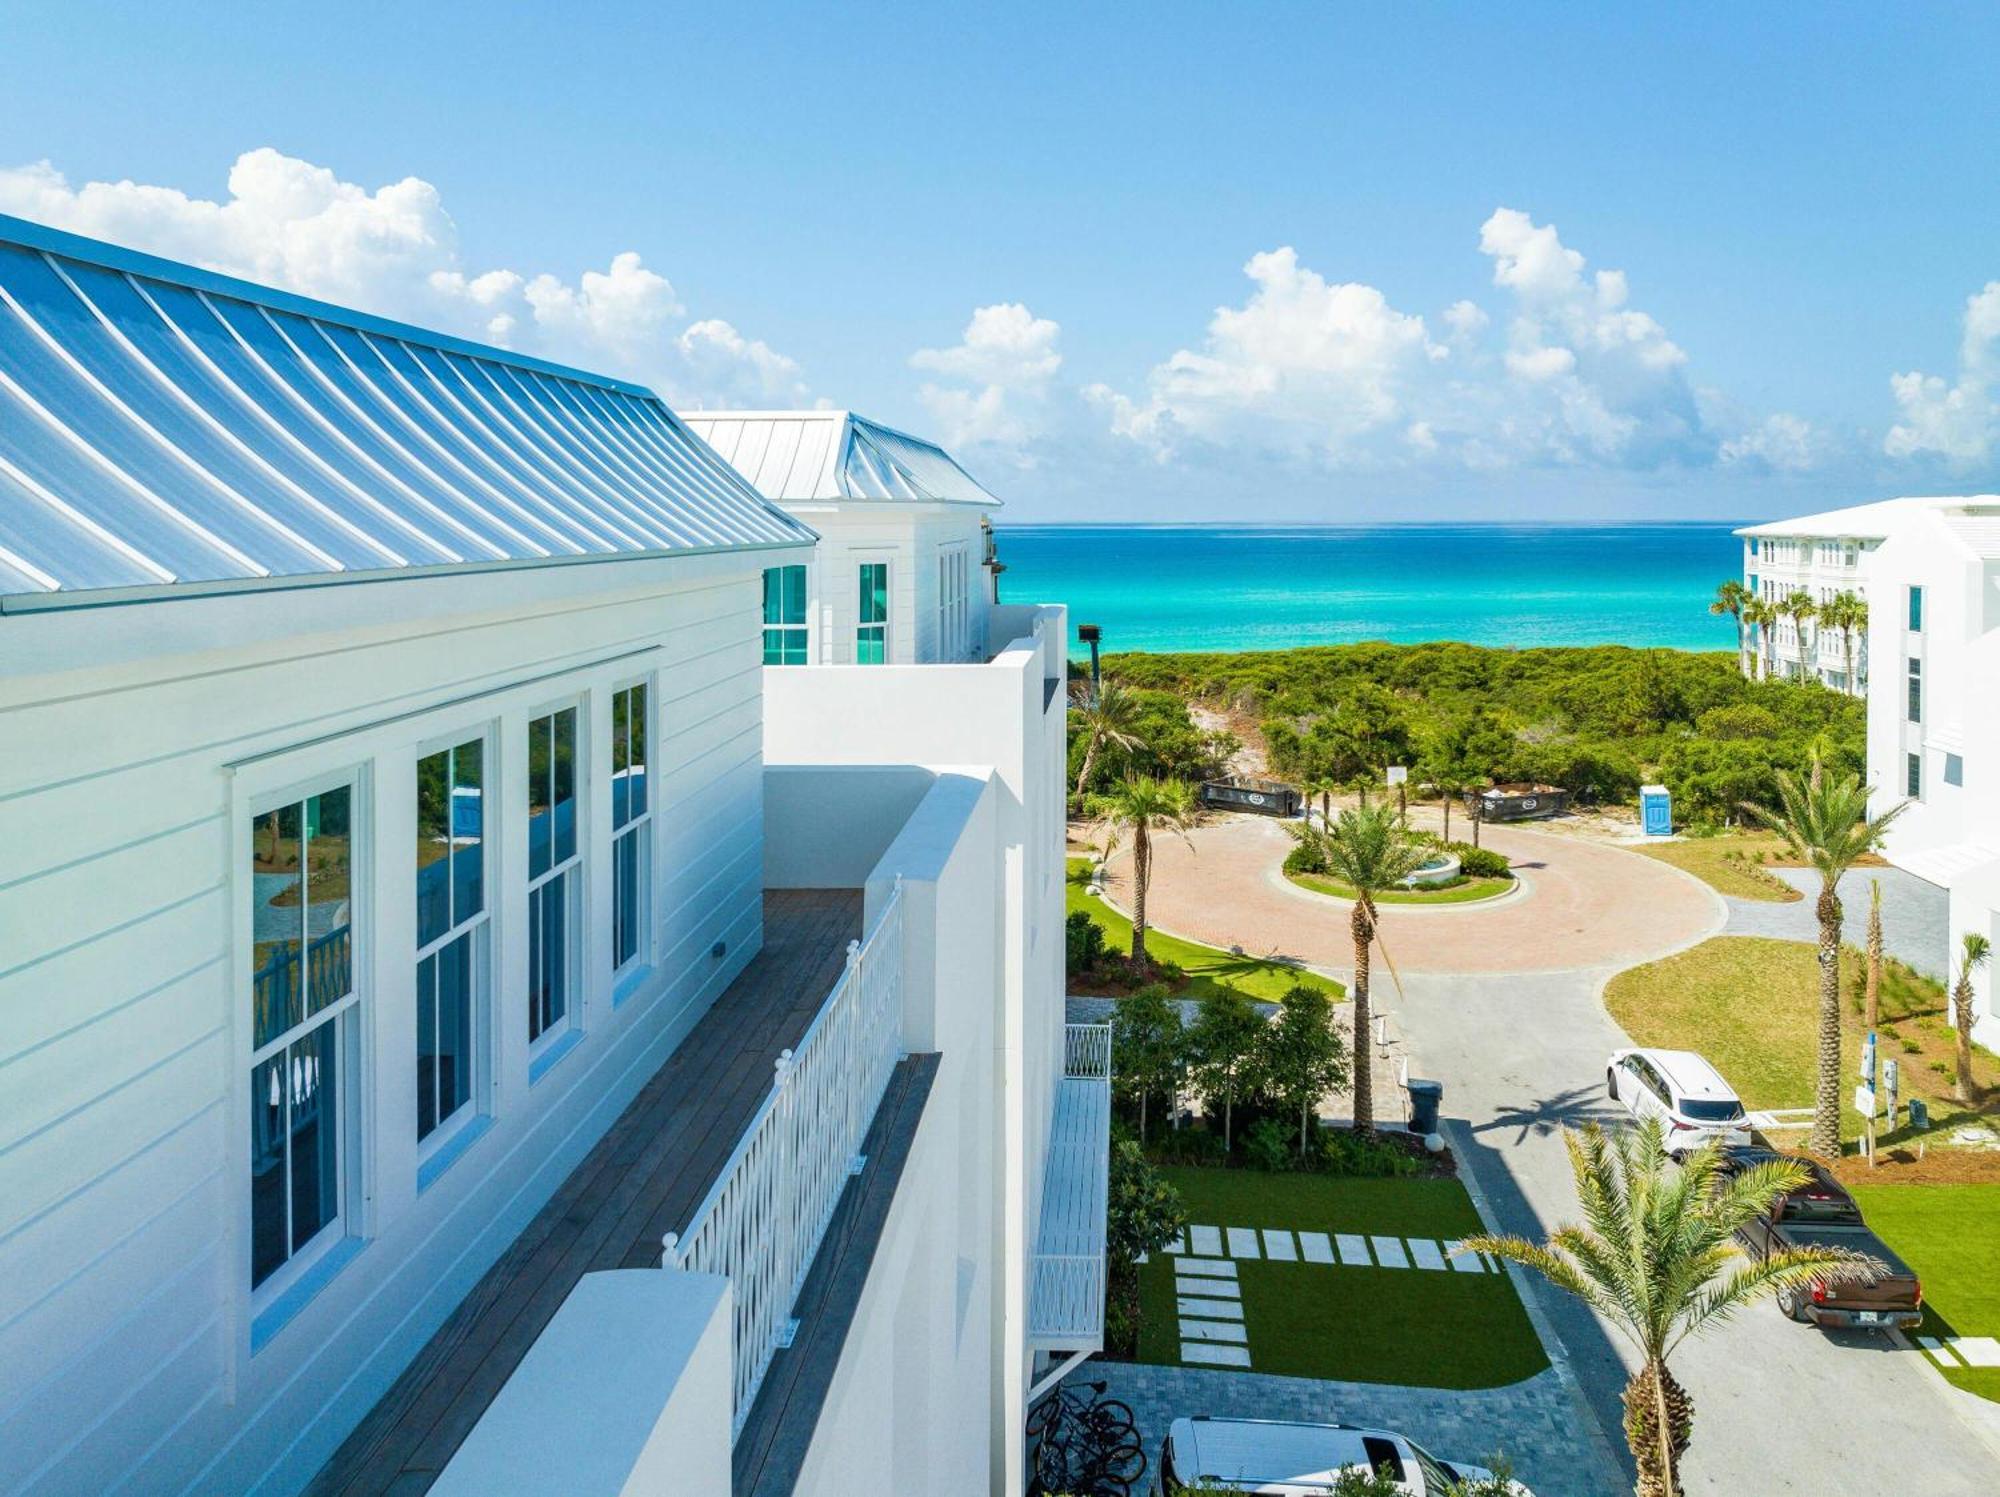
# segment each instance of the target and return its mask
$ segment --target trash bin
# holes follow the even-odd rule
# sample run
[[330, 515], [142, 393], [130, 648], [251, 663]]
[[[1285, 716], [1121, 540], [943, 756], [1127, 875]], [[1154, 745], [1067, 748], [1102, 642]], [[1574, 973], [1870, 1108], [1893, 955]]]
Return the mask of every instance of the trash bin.
[[1440, 1081], [1412, 1078], [1407, 1083], [1411, 1109], [1410, 1132], [1425, 1138], [1437, 1132], [1440, 1108], [1444, 1087]]

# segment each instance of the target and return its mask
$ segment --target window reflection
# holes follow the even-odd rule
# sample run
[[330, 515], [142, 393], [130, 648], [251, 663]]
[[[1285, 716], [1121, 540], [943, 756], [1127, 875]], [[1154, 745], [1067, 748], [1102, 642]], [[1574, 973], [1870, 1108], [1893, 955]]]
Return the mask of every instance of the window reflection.
[[477, 989], [483, 960], [484, 850], [483, 740], [473, 739], [422, 758], [417, 767], [418, 812], [417, 897], [419, 961], [417, 971], [417, 1134], [421, 1142], [472, 1101]]

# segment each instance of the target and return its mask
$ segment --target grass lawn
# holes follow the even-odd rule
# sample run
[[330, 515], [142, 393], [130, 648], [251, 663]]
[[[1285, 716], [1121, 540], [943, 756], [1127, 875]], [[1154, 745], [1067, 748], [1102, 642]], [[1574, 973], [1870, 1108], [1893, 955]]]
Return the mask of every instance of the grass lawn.
[[1768, 872], [1764, 865], [1791, 861], [1781, 839], [1769, 832], [1731, 832], [1636, 847], [1636, 851], [1690, 872], [1726, 896], [1771, 902], [1796, 902], [1804, 896]]
[[[1475, 902], [1496, 897], [1511, 891], [1515, 882], [1512, 878], [1474, 877], [1448, 887], [1431, 890], [1415, 889], [1386, 891], [1376, 895], [1377, 903], [1385, 905], [1445, 905]], [[1287, 874], [1292, 882], [1312, 891], [1351, 901], [1354, 897], [1354, 888], [1330, 876], [1317, 874]]]
[[[1814, 949], [1803, 943], [1764, 938], [1724, 936], [1711, 939], [1683, 953], [1621, 973], [1608, 984], [1604, 999], [1611, 1014], [1639, 1045], [1699, 1051], [1716, 1066], [1752, 1109], [1806, 1107], [1813, 1103], [1816, 1052], [1818, 979]], [[1972, 1152], [1938, 1147], [1952, 1127], [1974, 1120], [1975, 1114], [1951, 1100], [1953, 1037], [1943, 1018], [1945, 999], [1941, 988], [1890, 959], [1884, 964], [1879, 1055], [1899, 1060], [1901, 1097], [1922, 1097], [1931, 1109], [1930, 1159]], [[1855, 1079], [1863, 1032], [1859, 1012], [1863, 957], [1849, 949], [1841, 960], [1845, 1028], [1843, 1098]], [[1990, 1117], [2000, 1099], [2000, 1061], [1975, 1049], [1975, 1075], [1989, 1099], [1982, 1115]], [[1843, 1106], [1843, 1131], [1852, 1140], [1860, 1135], [1860, 1118]], [[1880, 1143], [1900, 1144], [1912, 1137], [1907, 1130], [1877, 1136]]]
[[[1510, 1279], [1502, 1274], [1240, 1260], [1237, 1275], [1253, 1371], [1314, 1378], [1452, 1388], [1498, 1387], [1534, 1375], [1549, 1364]], [[1454, 1179], [1350, 1179], [1191, 1167], [1165, 1167], [1161, 1172], [1182, 1194], [1192, 1223], [1452, 1240], [1476, 1233], [1482, 1225], [1462, 1185]], [[1180, 1366], [1174, 1257], [1159, 1253], [1140, 1269], [1140, 1361]]]
[[[1895, 1185], [1857, 1186], [1854, 1192], [1871, 1227], [1918, 1271], [1924, 1289], [1925, 1321], [1920, 1334], [1935, 1336], [2000, 1336], [2000, 1276], [1994, 1269], [1995, 1232], [2000, 1226], [2000, 1184]], [[1970, 1369], [1947, 1357], [1936, 1359], [1954, 1385], [2000, 1403], [2000, 1369]]]
[[[1294, 985], [1318, 988], [1337, 999], [1345, 995], [1341, 983], [1283, 962], [1237, 956], [1220, 949], [1185, 940], [1148, 927], [1147, 950], [1153, 960], [1171, 962], [1182, 970], [1187, 979], [1175, 996], [1198, 998], [1222, 987], [1232, 988], [1253, 999], [1275, 1002]], [[1068, 859], [1067, 911], [1085, 910], [1103, 928], [1108, 949], [1121, 954], [1129, 953], [1133, 934], [1130, 920], [1104, 900], [1092, 898], [1086, 891], [1091, 864], [1087, 858]]]

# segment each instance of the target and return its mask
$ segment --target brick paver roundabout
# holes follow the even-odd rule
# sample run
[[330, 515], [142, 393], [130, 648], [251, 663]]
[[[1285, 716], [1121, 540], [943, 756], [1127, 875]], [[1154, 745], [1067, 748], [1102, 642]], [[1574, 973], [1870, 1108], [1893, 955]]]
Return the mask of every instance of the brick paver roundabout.
[[[1382, 907], [1381, 939], [1398, 971], [1427, 973], [1550, 971], [1634, 965], [1676, 951], [1722, 929], [1727, 910], [1719, 896], [1689, 874], [1614, 845], [1516, 827], [1487, 826], [1481, 840], [1514, 860], [1521, 891], [1494, 901], [1456, 905]], [[1284, 954], [1317, 968], [1345, 971], [1352, 963], [1347, 902], [1292, 885], [1280, 868], [1292, 844], [1280, 823], [1260, 817], [1228, 817], [1195, 829], [1188, 844], [1175, 837], [1157, 839], [1148, 914], [1159, 927], [1190, 939], [1260, 955]], [[1121, 908], [1129, 908], [1130, 851], [1122, 851], [1111, 861], [1107, 892]]]

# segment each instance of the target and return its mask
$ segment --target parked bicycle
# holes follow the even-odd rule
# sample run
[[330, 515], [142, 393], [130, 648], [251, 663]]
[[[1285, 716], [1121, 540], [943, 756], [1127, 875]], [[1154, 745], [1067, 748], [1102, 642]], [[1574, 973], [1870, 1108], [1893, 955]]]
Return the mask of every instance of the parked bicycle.
[[1145, 1475], [1147, 1463], [1129, 1405], [1104, 1396], [1108, 1385], [1101, 1381], [1058, 1388], [1030, 1410], [1025, 1428], [1030, 1445], [1031, 1478], [1028, 1497], [1128, 1497]]

